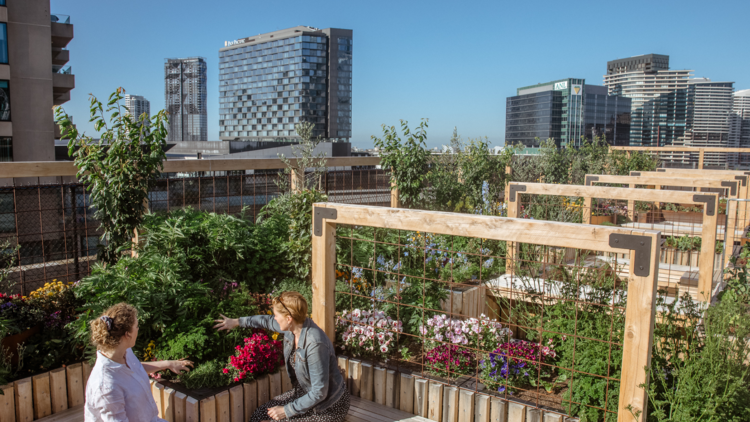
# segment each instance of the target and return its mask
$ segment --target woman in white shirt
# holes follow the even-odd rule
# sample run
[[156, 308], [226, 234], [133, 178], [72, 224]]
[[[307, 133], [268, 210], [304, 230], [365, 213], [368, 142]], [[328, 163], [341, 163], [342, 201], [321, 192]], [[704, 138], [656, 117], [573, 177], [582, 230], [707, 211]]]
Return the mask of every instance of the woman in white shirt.
[[158, 422], [163, 420], [158, 417], [158, 410], [152, 395], [148, 374], [167, 369], [177, 373], [190, 370], [191, 362], [187, 360], [148, 362], [140, 362], [133, 353], [131, 348], [135, 345], [138, 333], [137, 309], [125, 303], [121, 303], [108, 308], [103, 315], [91, 322], [92, 342], [97, 347], [97, 360], [89, 378], [86, 390], [85, 422]]

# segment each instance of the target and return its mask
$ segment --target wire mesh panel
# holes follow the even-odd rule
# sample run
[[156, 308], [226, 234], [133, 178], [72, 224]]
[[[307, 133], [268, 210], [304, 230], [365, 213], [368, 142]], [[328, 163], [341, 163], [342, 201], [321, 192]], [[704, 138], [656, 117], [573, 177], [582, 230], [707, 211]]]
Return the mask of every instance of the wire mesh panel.
[[[638, 323], [652, 326], [655, 267], [641, 259], [656, 258], [658, 232], [611, 228], [589, 228], [579, 225], [434, 212], [327, 204], [325, 210], [335, 209], [337, 214], [319, 217], [321, 239], [313, 242], [314, 284], [320, 291], [314, 300], [313, 315], [319, 325], [328, 328], [327, 316], [335, 314], [335, 345], [344, 354], [448, 386], [551, 413], [585, 417], [589, 420], [614, 420], [627, 405], [643, 409], [643, 390], [638, 391], [633, 377], [645, 378], [644, 367], [651, 349], [641, 344], [633, 349], [632, 338], [650, 335], [648, 327], [637, 336], [624, 336], [637, 318], [644, 318]], [[588, 257], [615, 252], [627, 252], [646, 271], [632, 270], [623, 278], [612, 265], [591, 265]], [[631, 254], [626, 233], [644, 235], [640, 240], [654, 249]], [[321, 248], [335, 255], [335, 262], [321, 255]], [[335, 290], [335, 294], [324, 302], [325, 289]], [[641, 298], [630, 305], [627, 298], [633, 296]], [[335, 309], [321, 304], [335, 301]], [[610, 246], [622, 241], [624, 249]], [[330, 262], [330, 276], [324, 267]]]
[[390, 177], [389, 173], [383, 170], [375, 169], [352, 170], [340, 170], [330, 171], [326, 173], [324, 179], [325, 189], [330, 201], [334, 202], [365, 205], [388, 206], [390, 202], [391, 189], [390, 184]]
[[13, 262], [5, 286], [0, 286], [3, 292], [26, 294], [53, 280], [65, 282], [75, 282], [88, 273], [97, 253], [96, 247], [100, 234], [97, 230], [99, 224], [93, 218], [93, 210], [88, 204], [89, 196], [79, 184], [66, 184], [62, 185], [44, 185], [0, 188], [0, 203], [3, 207], [0, 211], [0, 242], [3, 242], [4, 258]]

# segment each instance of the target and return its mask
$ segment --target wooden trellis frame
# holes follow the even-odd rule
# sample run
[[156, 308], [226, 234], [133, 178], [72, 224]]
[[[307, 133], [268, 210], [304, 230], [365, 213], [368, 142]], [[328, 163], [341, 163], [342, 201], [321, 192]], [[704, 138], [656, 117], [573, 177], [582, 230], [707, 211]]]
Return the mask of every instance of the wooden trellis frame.
[[[342, 224], [403, 230], [535, 244], [556, 247], [578, 248], [582, 245], [591, 250], [620, 253], [629, 249], [631, 261], [627, 294], [629, 299], [625, 314], [625, 334], [623, 342], [623, 356], [618, 413], [618, 421], [646, 421], [647, 400], [646, 390], [638, 386], [647, 383], [648, 379], [644, 368], [650, 365], [658, 271], [658, 254], [661, 237], [660, 231], [584, 225], [465, 214], [328, 203], [315, 203], [313, 209], [312, 272], [313, 295], [312, 318], [331, 340], [335, 342], [335, 270], [336, 252], [335, 233], [337, 224]], [[634, 412], [642, 411], [636, 419], [629, 409], [631, 405]]]
[[714, 268], [714, 255], [718, 222], [718, 193], [698, 193], [683, 191], [658, 191], [651, 189], [641, 189], [571, 185], [511, 182], [508, 186], [510, 196], [508, 204], [508, 217], [517, 218], [520, 214], [521, 201], [517, 198], [519, 194], [566, 196], [580, 197], [584, 199], [583, 209], [589, 211], [583, 213], [583, 224], [590, 224], [592, 198], [653, 202], [665, 201], [698, 205], [704, 204], [701, 236], [702, 240], [699, 258], [699, 280], [698, 284], [699, 300], [704, 301], [709, 301], [712, 293]]
[[[685, 187], [692, 188], [709, 188], [726, 189], [728, 198], [740, 199], [741, 180], [711, 180], [705, 179], [698, 175], [691, 177], [665, 177], [661, 175], [657, 176], [623, 176], [601, 175], [585, 175], [585, 185], [589, 186], [595, 183], [622, 184], [626, 184], [632, 187], [639, 185], [654, 185], [658, 190], [663, 186]], [[729, 239], [734, 239], [737, 226], [737, 218], [729, 218], [737, 215], [737, 201], [728, 201], [726, 213], [727, 218], [724, 234], [725, 245]], [[726, 249], [730, 252], [725, 254], [724, 259], [725, 268], [731, 259], [731, 248]], [[629, 200], [629, 209], [631, 208]]]

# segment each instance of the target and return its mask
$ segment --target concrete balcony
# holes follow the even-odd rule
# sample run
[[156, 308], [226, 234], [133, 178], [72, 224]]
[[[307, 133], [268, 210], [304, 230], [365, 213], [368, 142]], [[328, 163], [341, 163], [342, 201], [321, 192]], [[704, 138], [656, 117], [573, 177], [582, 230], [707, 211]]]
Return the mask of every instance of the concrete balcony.
[[51, 22], [51, 30], [52, 48], [63, 48], [67, 46], [69, 42], [73, 39], [74, 35], [73, 25], [68, 23]]
[[60, 105], [70, 100], [70, 91], [75, 88], [75, 75], [59, 73], [53, 73], [53, 83], [54, 105]]
[[70, 57], [69, 50], [61, 49], [54, 49], [53, 47], [52, 54], [52, 61], [53, 65], [58, 66], [63, 66], [68, 63]]

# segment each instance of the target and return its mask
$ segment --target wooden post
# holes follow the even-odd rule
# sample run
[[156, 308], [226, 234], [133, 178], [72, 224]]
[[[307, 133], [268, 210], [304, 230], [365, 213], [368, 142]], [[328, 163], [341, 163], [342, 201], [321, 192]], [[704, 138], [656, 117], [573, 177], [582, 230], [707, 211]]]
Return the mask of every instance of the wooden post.
[[396, 183], [395, 182], [391, 182], [391, 208], [400, 208], [399, 191]]
[[443, 389], [443, 385], [437, 382], [431, 381], [429, 385], [429, 400], [427, 419], [438, 422], [442, 422], [442, 411]]
[[399, 387], [400, 383], [399, 382], [400, 378], [397, 373], [393, 370], [387, 370], [386, 375], [386, 398], [385, 405], [392, 408], [399, 408], [399, 404], [400, 394]]
[[481, 394], [477, 394], [475, 398], [475, 411], [476, 417], [474, 422], [490, 422], [490, 396], [485, 395]]
[[249, 421], [253, 413], [258, 407], [257, 396], [257, 381], [252, 382], [243, 384], [244, 402], [244, 421]]
[[[269, 390], [270, 398], [273, 399], [278, 396], [282, 394], [282, 388], [281, 373], [280, 371], [269, 375]], [[281, 369], [284, 370], [286, 369]]]
[[156, 404], [158, 411], [158, 417], [164, 419], [164, 411], [162, 399], [163, 397], [163, 392], [164, 386], [161, 384], [151, 379], [151, 387], [152, 395]]
[[290, 188], [292, 193], [297, 193], [301, 192], [304, 188], [304, 169], [301, 170], [296, 167], [292, 167], [290, 175]]
[[0, 397], [0, 420], [5, 421], [14, 422], [16, 421], [15, 406], [15, 398], [13, 385], [9, 384], [0, 387], [3, 393]]
[[382, 405], [386, 405], [386, 369], [381, 367], [374, 367], [374, 399], [375, 403]]
[[559, 414], [547, 412], [545, 412], [543, 421], [546, 422], [563, 422], [563, 416]]
[[475, 392], [461, 389], [459, 395], [459, 422], [474, 422], [474, 410]]
[[62, 367], [49, 372], [52, 411], [53, 414], [68, 410], [68, 398], [66, 381], [66, 369]]
[[737, 201], [727, 201], [726, 214], [726, 220], [724, 236], [725, 247], [724, 268], [728, 268], [731, 259], [735, 241], [736, 240], [737, 216]]
[[259, 407], [266, 403], [270, 400], [269, 393], [269, 378], [267, 374], [257, 379], [257, 403], [258, 407]]
[[652, 245], [650, 260], [652, 266], [647, 277], [636, 276], [634, 272], [636, 268], [637, 262], [635, 250], [630, 252], [630, 260], [627, 297], [638, 299], [628, 301], [625, 313], [625, 334], [622, 348], [623, 352], [622, 371], [620, 386], [618, 421], [622, 422], [633, 420], [628, 406], [632, 406], [633, 412], [641, 411], [640, 417], [635, 420], [646, 421], [647, 405], [646, 389], [641, 388], [640, 385], [649, 383], [645, 368], [650, 366], [655, 314], [655, 303], [658, 276], [660, 233], [642, 232], [641, 236], [648, 237]]
[[349, 388], [348, 367], [348, 357], [344, 356], [338, 356], [337, 359], [339, 369], [342, 376], [344, 380], [345, 385]]
[[517, 422], [526, 422], [526, 407], [520, 403], [508, 402], [508, 421]]
[[526, 422], [542, 422], [541, 419], [541, 412], [540, 410], [535, 408], [527, 407], [526, 414]]
[[511, 180], [512, 176], [512, 167], [510, 166], [506, 166], [505, 169], [506, 179], [504, 197], [504, 203], [507, 205], [509, 202], [509, 184]]
[[82, 367], [84, 383], [84, 393], [86, 390], [87, 384], [92, 368], [88, 361], [83, 361], [82, 363]]
[[591, 224], [591, 216], [593, 213], [592, 206], [592, 202], [593, 202], [591, 197], [584, 197], [583, 207], [582, 212], [582, 224]]
[[[714, 208], [715, 211], [713, 216], [707, 215], [708, 204], [704, 204], [703, 211], [701, 238], [701, 246], [698, 265], [699, 270], [698, 291], [698, 299], [705, 302], [710, 302], [713, 288], [713, 279], [715, 259], [716, 231], [719, 212], [718, 196]], [[725, 232], [725, 240], [728, 239]], [[727, 251], [731, 254], [731, 248]]]
[[21, 422], [30, 422], [34, 420], [33, 392], [32, 385], [32, 378], [25, 378], [14, 382], [14, 389], [16, 417], [16, 421]]
[[164, 412], [164, 419], [168, 422], [176, 422], [175, 413], [175, 399], [176, 391], [171, 388], [165, 387], [162, 393], [162, 401]]
[[491, 398], [490, 414], [491, 415], [490, 422], [508, 422], [508, 409], [507, 402], [503, 400], [496, 398]]
[[458, 388], [451, 386], [450, 387], [446, 386], [443, 390], [443, 398], [442, 421], [445, 422], [458, 422], [459, 410], [459, 393]]
[[[507, 250], [506, 269], [510, 274], [514, 274], [515, 267], [520, 251], [520, 245], [516, 242], [507, 242]], [[521, 211], [521, 203], [520, 194], [516, 191], [515, 197], [508, 200], [507, 205], [507, 214], [508, 218], [519, 218]], [[508, 188], [510, 190], [510, 184]]]
[[361, 361], [353, 359], [349, 359], [349, 368], [348, 372], [349, 376], [349, 380], [350, 394], [356, 397], [360, 397], [361, 391], [361, 376], [362, 372]]
[[367, 400], [372, 401], [374, 397], [373, 390], [374, 381], [373, 378], [373, 368], [371, 364], [367, 363], [361, 363], [360, 397]]
[[186, 401], [187, 397], [184, 393], [176, 392], [174, 398], [174, 412], [175, 422], [186, 422]]
[[185, 422], [200, 422], [200, 404], [198, 400], [191, 397], [187, 397], [185, 404]]
[[[628, 199], [627, 206], [628, 217], [631, 221], [635, 222], [635, 217], [636, 209], [635, 200], [631, 199]], [[629, 188], [635, 188], [635, 184], [629, 184]]]
[[429, 403], [428, 394], [429, 394], [428, 387], [428, 380], [420, 377], [421, 378], [415, 378], [414, 403], [414, 414], [424, 417], [428, 417], [428, 407]]
[[73, 407], [79, 405], [84, 404], [85, 400], [84, 395], [84, 388], [82, 366], [80, 362], [66, 367], [67, 375], [67, 385], [68, 407]]
[[[334, 325], [335, 311], [335, 298], [334, 294], [335, 284], [335, 277], [334, 268], [336, 256], [335, 230], [337, 225], [323, 218], [321, 222], [322, 230], [322, 235], [313, 234], [312, 241], [312, 288], [313, 292], [312, 319], [328, 336], [331, 342], [335, 342], [335, 329]], [[316, 204], [313, 208], [313, 214], [319, 208], [325, 208], [325, 204]]]
[[413, 414], [414, 402], [414, 389], [415, 381], [413, 376], [408, 374], [400, 373], [400, 391], [401, 395], [400, 400], [400, 410]]
[[49, 415], [52, 414], [49, 373], [45, 373], [32, 377], [34, 413], [34, 419], [40, 419]]
[[230, 422], [231, 418], [230, 411], [230, 402], [229, 391], [225, 390], [215, 395], [215, 412], [216, 422]]
[[[245, 422], [248, 420], [244, 418], [244, 393], [242, 385], [233, 386], [229, 391], [230, 394], [231, 422]], [[285, 371], [282, 367], [282, 372], [286, 372]]]
[[200, 422], [217, 422], [216, 417], [216, 403], [215, 396], [210, 396], [200, 401]]
[[698, 169], [703, 169], [704, 167], [704, 158], [705, 152], [704, 148], [700, 148], [699, 151], [699, 156]]

